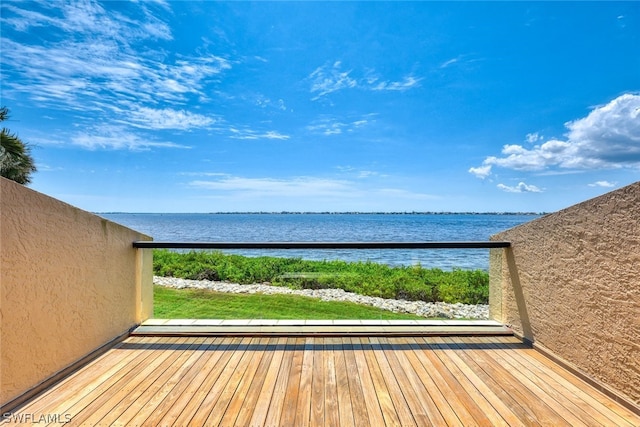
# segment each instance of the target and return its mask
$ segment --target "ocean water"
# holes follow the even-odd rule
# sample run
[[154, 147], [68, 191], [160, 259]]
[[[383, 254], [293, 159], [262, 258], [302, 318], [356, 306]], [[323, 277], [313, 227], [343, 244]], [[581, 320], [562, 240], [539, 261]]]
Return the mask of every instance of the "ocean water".
[[[491, 235], [537, 218], [537, 215], [515, 214], [287, 214], [159, 214], [104, 213], [100, 216], [151, 236], [156, 241], [187, 242], [237, 242], [326, 241], [331, 242], [374, 241], [487, 241]], [[249, 256], [269, 256], [294, 257], [313, 260], [340, 259], [347, 261], [369, 261], [394, 265], [412, 265], [419, 264], [424, 267], [448, 270], [455, 268], [488, 270], [489, 249], [454, 250], [446, 249], [414, 250], [229, 250], [224, 252], [237, 253]]]

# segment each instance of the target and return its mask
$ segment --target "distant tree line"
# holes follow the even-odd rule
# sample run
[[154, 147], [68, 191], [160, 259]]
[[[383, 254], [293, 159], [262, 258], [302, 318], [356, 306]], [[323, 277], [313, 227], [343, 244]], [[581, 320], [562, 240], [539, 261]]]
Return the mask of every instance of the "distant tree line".
[[[31, 155], [31, 147], [20, 139], [17, 135], [10, 132], [7, 128], [3, 127], [0, 133], [0, 175], [4, 177], [24, 185], [31, 182], [31, 174], [37, 170], [33, 159]], [[9, 118], [9, 111], [7, 107], [0, 107], [0, 122], [3, 122]]]

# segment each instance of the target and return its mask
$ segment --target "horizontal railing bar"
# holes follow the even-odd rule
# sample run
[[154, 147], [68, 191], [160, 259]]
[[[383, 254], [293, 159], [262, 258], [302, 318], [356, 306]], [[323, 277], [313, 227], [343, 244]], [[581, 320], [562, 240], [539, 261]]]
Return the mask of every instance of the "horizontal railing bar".
[[434, 241], [424, 242], [166, 242], [144, 241], [136, 241], [132, 243], [135, 248], [172, 249], [479, 249], [502, 248], [510, 247], [510, 242], [500, 241], [461, 241], [439, 242]]

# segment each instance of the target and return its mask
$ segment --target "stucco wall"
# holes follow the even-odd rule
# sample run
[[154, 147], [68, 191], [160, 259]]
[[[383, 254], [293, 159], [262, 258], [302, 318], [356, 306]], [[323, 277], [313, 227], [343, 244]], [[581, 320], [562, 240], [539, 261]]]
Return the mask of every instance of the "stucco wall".
[[0, 177], [0, 403], [5, 404], [101, 346], [126, 332], [132, 327], [152, 314], [152, 283], [150, 255], [137, 252], [131, 245], [134, 240], [150, 240], [148, 237]]
[[596, 380], [640, 405], [640, 182], [631, 185], [492, 236], [493, 240], [511, 241], [512, 248], [491, 253], [491, 314], [495, 319], [512, 326], [516, 331]]

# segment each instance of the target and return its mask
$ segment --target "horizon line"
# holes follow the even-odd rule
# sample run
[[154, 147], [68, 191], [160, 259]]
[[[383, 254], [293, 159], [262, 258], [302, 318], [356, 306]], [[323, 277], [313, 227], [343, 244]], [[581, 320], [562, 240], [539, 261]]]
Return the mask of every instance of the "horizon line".
[[482, 212], [474, 211], [226, 211], [204, 212], [137, 212], [115, 211], [104, 211], [102, 212], [92, 212], [95, 214], [139, 214], [143, 215], [152, 214], [186, 214], [219, 215], [232, 215], [236, 214], [253, 215], [304, 215], [308, 214], [323, 215], [540, 215], [546, 215], [550, 212], [514, 211], [486, 211]]

